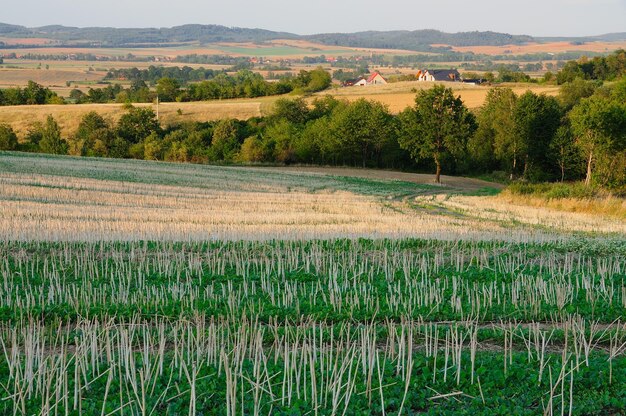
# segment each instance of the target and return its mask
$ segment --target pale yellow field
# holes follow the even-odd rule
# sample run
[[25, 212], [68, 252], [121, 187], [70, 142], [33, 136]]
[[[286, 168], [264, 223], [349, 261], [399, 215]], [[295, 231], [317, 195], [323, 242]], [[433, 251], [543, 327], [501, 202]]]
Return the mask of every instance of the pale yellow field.
[[[10, 124], [19, 136], [23, 137], [32, 123], [36, 121], [44, 121], [48, 115], [52, 115], [59, 124], [63, 133], [66, 137], [74, 134], [82, 117], [88, 112], [95, 111], [115, 123], [124, 112], [122, 104], [71, 104], [67, 105], [15, 106], [0, 107], [0, 123]], [[261, 115], [261, 107], [264, 100], [231, 100], [229, 101], [220, 101], [185, 103], [160, 103], [159, 108], [160, 123], [164, 126], [191, 121], [209, 121], [227, 118], [242, 119], [242, 120]], [[156, 104], [134, 104], [139, 107], [151, 107], [156, 111]], [[183, 114], [177, 114], [180, 108]]]
[[26, 69], [0, 68], [0, 88], [20, 86], [25, 86], [31, 80], [46, 87], [60, 87], [65, 88], [68, 81], [75, 82], [96, 82], [101, 80], [107, 73], [100, 71], [90, 71], [86, 69], [69, 68], [63, 69], [45, 69], [45, 63], [43, 69]]
[[[242, 240], [343, 238], [398, 238], [415, 237], [451, 240], [465, 239], [523, 241], [546, 241], [568, 238], [569, 232], [626, 233], [626, 224], [619, 219], [515, 205], [495, 197], [455, 195], [464, 188], [414, 186], [394, 195], [392, 183], [384, 179], [360, 183], [341, 176], [335, 170], [307, 172], [276, 168], [223, 167], [138, 161], [61, 157], [0, 152], [0, 239], [31, 241], [50, 240], [78, 240], [87, 241], [110, 240]], [[428, 178], [407, 174], [402, 179], [421, 184]], [[471, 187], [473, 181], [467, 178], [464, 183]]]
[[[559, 41], [560, 42], [536, 43], [530, 43], [522, 45], [483, 46], [452, 47], [452, 51], [465, 52], [473, 52], [479, 54], [499, 55], [504, 54], [517, 55], [537, 53], [558, 53], [574, 51], [583, 52], [610, 52], [626, 47], [626, 41], [606, 42], [590, 42], [579, 44], [572, 44], [571, 42]], [[450, 46], [448, 45], [431, 45], [434, 46]]]
[[[436, 84], [431, 82], [416, 82], [408, 81], [381, 85], [358, 87], [344, 87], [318, 93], [318, 95], [331, 95], [352, 101], [363, 98], [379, 101], [387, 105], [390, 111], [394, 113], [400, 112], [408, 106], [413, 106], [417, 90], [432, 88], [431, 87]], [[472, 108], [479, 108], [483, 103], [491, 86], [478, 86], [459, 83], [448, 83], [444, 82], [437, 84], [442, 84], [453, 89], [461, 98], [467, 107]], [[503, 86], [510, 87], [518, 94], [522, 94], [527, 91], [530, 90], [538, 94], [545, 94], [553, 96], [557, 95], [559, 91], [558, 87], [532, 84], [504, 84]]]

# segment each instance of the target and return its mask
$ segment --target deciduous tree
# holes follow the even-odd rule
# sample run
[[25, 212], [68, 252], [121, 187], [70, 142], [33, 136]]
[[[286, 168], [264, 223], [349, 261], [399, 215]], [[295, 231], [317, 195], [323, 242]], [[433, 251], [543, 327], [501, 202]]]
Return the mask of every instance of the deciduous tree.
[[440, 183], [443, 159], [447, 156], [460, 157], [465, 153], [468, 138], [472, 135], [475, 129], [475, 119], [465, 106], [459, 96], [455, 97], [452, 89], [437, 85], [430, 89], [421, 91], [415, 99], [415, 107], [407, 109], [400, 114], [399, 144], [408, 151], [415, 160], [422, 158], [432, 158], [436, 166], [436, 182]]

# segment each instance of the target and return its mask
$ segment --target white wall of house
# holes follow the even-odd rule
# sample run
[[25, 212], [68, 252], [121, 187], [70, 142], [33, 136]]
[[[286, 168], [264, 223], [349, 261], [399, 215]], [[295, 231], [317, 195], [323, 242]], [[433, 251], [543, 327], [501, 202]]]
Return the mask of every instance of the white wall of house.
[[379, 74], [377, 74], [374, 78], [370, 83], [370, 84], [375, 85], [382, 85], [387, 84], [387, 81]]
[[427, 71], [425, 71], [419, 76], [418, 81], [435, 81], [435, 78]]

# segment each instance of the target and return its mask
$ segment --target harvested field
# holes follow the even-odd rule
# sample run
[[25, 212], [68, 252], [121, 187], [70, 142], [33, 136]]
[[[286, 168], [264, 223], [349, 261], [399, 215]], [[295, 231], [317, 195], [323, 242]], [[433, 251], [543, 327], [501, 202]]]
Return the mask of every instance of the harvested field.
[[6, 238], [14, 233], [22, 239], [81, 239], [86, 238], [195, 240], [204, 239], [328, 238], [342, 236], [361, 237], [427, 237], [475, 239], [551, 240], [564, 238], [564, 234], [573, 231], [616, 233], [626, 233], [626, 224], [616, 219], [509, 204], [494, 197], [457, 195], [475, 192], [490, 185], [479, 180], [443, 178], [450, 186], [432, 186], [427, 176], [407, 174], [376, 174], [372, 172], [336, 169], [219, 167], [116, 160], [1, 154], [0, 159], [0, 193], [3, 197], [0, 227]]
[[[432, 88], [435, 83], [427, 82], [408, 81], [381, 85], [376, 85], [361, 87], [344, 87], [318, 93], [318, 95], [332, 95], [338, 98], [344, 98], [352, 101], [363, 98], [379, 101], [389, 106], [390, 111], [394, 113], [400, 112], [408, 106], [414, 105], [415, 91]], [[467, 107], [472, 108], [479, 108], [483, 103], [491, 86], [480, 86], [458, 83], [439, 83], [452, 88], [461, 98]], [[543, 93], [549, 95], [555, 96], [559, 93], [559, 88], [555, 86], [548, 86], [529, 84], [503, 84], [502, 86], [512, 88], [516, 94], [522, 94], [529, 90], [539, 94]]]
[[76, 158], [0, 152], [0, 387], [0, 414], [181, 414], [234, 415], [341, 414], [568, 414], [623, 414], [626, 364], [625, 227], [614, 219], [515, 206], [497, 197], [476, 196], [487, 182], [464, 178], [445, 178], [447, 186], [429, 186], [426, 176], [354, 169], [226, 167], [105, 159]]
[[18, 86], [25, 86], [31, 80], [46, 87], [65, 87], [67, 81], [80, 82], [94, 82], [102, 80], [106, 73], [101, 71], [91, 71], [79, 69], [45, 69], [45, 64], [43, 69], [22, 69], [0, 68], [0, 88], [4, 88]]
[[[13, 106], [0, 107], [0, 123], [6, 123], [12, 126], [19, 136], [25, 135], [31, 123], [37, 121], [44, 121], [48, 115], [52, 115], [59, 124], [64, 135], [69, 136], [74, 134], [82, 117], [89, 112], [95, 111], [115, 123], [124, 112], [122, 104], [69, 104], [67, 105]], [[263, 100], [233, 100], [229, 101], [194, 102], [190, 103], [160, 103], [159, 108], [160, 123], [164, 126], [191, 121], [209, 121], [230, 118], [242, 120], [261, 115], [261, 107], [264, 102]], [[133, 104], [138, 107], [152, 107], [156, 112], [156, 104]], [[182, 115], [177, 111], [181, 109]]]
[[[618, 49], [626, 48], [626, 41], [614, 42], [588, 42], [580, 44], [575, 44], [563, 41], [564, 42], [532, 43], [521, 45], [485, 46], [470, 46], [464, 47], [452, 46], [452, 51], [465, 52], [471, 52], [479, 54], [498, 55], [503, 55], [507, 54], [514, 55], [518, 55], [538, 53], [558, 53], [575, 51], [578, 52], [612, 52]], [[447, 45], [438, 45], [441, 46], [449, 46]]]
[[[24, 47], [17, 50], [0, 48], [0, 54], [17, 53], [19, 57], [29, 53], [36, 54], [66, 55], [80, 53], [91, 53], [96, 55], [109, 57], [124, 56], [130, 53], [136, 56], [154, 56], [163, 58], [174, 58], [180, 55], [194, 54], [213, 55], [247, 56], [254, 57], [279, 58], [284, 59], [288, 58], [295, 59], [307, 56], [317, 56], [323, 54], [334, 56], [366, 55], [372, 53], [392, 55], [403, 54], [410, 54], [415, 52], [391, 49], [357, 48], [326, 45], [312, 42], [288, 40], [274, 40], [269, 42], [257, 43], [231, 43], [227, 42], [203, 44], [193, 43], [168, 47], [168, 46], [145, 48], [99, 48], [95, 49], [83, 47], [70, 48], [66, 47], [40, 47], [38, 43], [32, 43], [33, 47]], [[24, 45], [31, 45], [31, 42]]]

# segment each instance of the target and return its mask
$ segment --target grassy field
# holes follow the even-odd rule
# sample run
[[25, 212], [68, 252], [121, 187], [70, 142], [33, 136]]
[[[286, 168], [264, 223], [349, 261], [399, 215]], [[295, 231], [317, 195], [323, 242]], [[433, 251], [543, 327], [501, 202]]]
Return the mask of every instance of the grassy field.
[[499, 186], [473, 179], [444, 177], [444, 186], [434, 186], [426, 175], [352, 169], [230, 167], [0, 153], [0, 414], [197, 415], [392, 415], [537, 415], [618, 415], [626, 412], [626, 285], [626, 223], [611, 216], [563, 212], [513, 204], [496, 196]]

